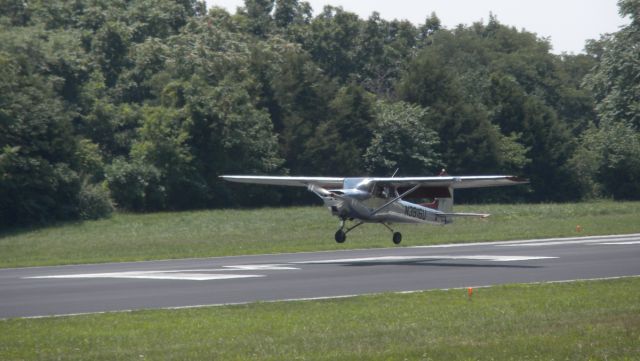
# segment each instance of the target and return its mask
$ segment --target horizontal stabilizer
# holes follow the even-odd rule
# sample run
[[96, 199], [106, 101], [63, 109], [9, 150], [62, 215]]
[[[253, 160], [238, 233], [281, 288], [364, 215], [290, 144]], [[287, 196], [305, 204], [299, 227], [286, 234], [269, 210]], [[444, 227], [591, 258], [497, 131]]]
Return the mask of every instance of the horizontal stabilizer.
[[440, 213], [440, 215], [450, 216], [459, 217], [473, 217], [486, 218], [490, 216], [490, 214], [476, 213]]

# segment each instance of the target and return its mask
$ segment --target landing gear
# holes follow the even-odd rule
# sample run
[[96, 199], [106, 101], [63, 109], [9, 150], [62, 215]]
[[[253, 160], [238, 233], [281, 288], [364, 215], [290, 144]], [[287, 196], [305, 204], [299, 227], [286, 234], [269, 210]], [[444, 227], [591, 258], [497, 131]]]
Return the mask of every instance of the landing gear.
[[[335, 236], [335, 241], [340, 244], [344, 243], [346, 240], [346, 234], [357, 227], [363, 224], [365, 222], [359, 222], [353, 226], [348, 228], [345, 231], [345, 224], [346, 218], [341, 219], [340, 228], [336, 231]], [[379, 222], [384, 226], [391, 231], [393, 235], [392, 238], [393, 243], [397, 245], [401, 243], [402, 239], [402, 234], [399, 232], [395, 232], [390, 226], [383, 222]]]
[[360, 222], [351, 227], [344, 230], [346, 218], [341, 220], [340, 228], [335, 234], [335, 239], [337, 243], [344, 243], [346, 240], [346, 234], [357, 227], [363, 224], [365, 222]]
[[393, 235], [392, 238], [393, 243], [397, 245], [401, 243], [402, 239], [402, 234], [399, 232], [395, 232], [390, 226], [383, 222], [380, 223], [385, 226], [388, 230], [392, 232]]

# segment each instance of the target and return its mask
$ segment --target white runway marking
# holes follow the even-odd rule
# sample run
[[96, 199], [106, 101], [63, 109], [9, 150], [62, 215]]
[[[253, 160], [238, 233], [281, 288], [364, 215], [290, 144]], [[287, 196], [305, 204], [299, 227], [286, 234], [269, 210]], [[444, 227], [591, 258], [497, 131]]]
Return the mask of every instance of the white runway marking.
[[220, 274], [216, 272], [243, 271], [263, 271], [286, 270], [298, 270], [299, 268], [284, 264], [262, 264], [260, 265], [243, 265], [223, 266], [223, 268], [213, 269], [166, 270], [162, 271], [140, 271], [118, 272], [101, 273], [79, 274], [55, 275], [49, 275], [25, 277], [27, 279], [70, 279], [93, 278], [114, 278], [137, 279], [179, 280], [202, 281], [247, 278], [265, 277], [265, 275], [251, 274]]
[[244, 278], [249, 278], [264, 277], [264, 275], [246, 274], [225, 274], [203, 273], [190, 273], [191, 270], [177, 270], [175, 271], [148, 271], [126, 272], [99, 273], [87, 274], [50, 275], [44, 276], [40, 276], [24, 277], [30, 279], [80, 279], [85, 278], [89, 279], [96, 278], [114, 278], [137, 279], [181, 280], [201, 281], [214, 280], [220, 280]]
[[498, 262], [508, 262], [558, 258], [543, 256], [514, 256], [480, 255], [452, 256], [454, 255], [438, 255], [436, 256], [391, 256], [319, 260], [294, 262], [287, 264], [233, 265], [215, 269], [164, 270], [160, 271], [136, 271], [78, 274], [48, 275], [24, 277], [28, 279], [88, 279], [107, 278], [132, 279], [177, 280], [200, 281], [220, 280], [265, 277], [265, 275], [255, 274], [231, 274], [218, 272], [239, 271], [268, 271], [291, 270], [300, 270], [292, 264], [324, 264], [368, 262], [376, 262], [385, 263], [401, 261], [411, 262], [447, 260], [472, 260]]
[[596, 240], [583, 240], [571, 241], [543, 242], [522, 243], [516, 244], [509, 244], [495, 245], [501, 247], [529, 247], [548, 246], [555, 245], [578, 244], [584, 244], [601, 242], [603, 241], [598, 239]]
[[629, 245], [640, 244], [640, 241], [623, 241], [619, 242], [613, 242], [597, 243], [595, 244], [602, 245]]
[[268, 270], [266, 271], [277, 270], [298, 270], [299, 268], [284, 264], [262, 264], [260, 265], [245, 265], [223, 266], [227, 269], [231, 270], [254, 271], [263, 271]]
[[546, 240], [538, 240], [526, 243], [519, 243], [497, 244], [495, 245], [499, 247], [533, 247], [557, 245], [580, 244], [595, 244], [599, 245], [622, 244], [636, 244], [640, 243], [638, 240], [638, 235], [629, 235], [630, 236], [603, 237], [599, 236], [593, 237], [587, 237], [579, 239], [574, 239], [556, 240], [552, 239]]
[[509, 246], [513, 247], [518, 246], [559, 245], [581, 243], [589, 243], [613, 241], [626, 240], [636, 240], [640, 239], [640, 233], [634, 234], [612, 235], [595, 236], [573, 237], [565, 237], [551, 238], [532, 240], [522, 240], [500, 241], [483, 242], [461, 243], [423, 246], [414, 246], [410, 248], [452, 248], [478, 246], [499, 246], [497, 247]]
[[382, 262], [409, 261], [421, 261], [444, 260], [477, 260], [497, 262], [506, 262], [532, 260], [545, 259], [553, 259], [559, 257], [535, 256], [510, 256], [488, 255], [468, 255], [464, 256], [444, 255], [436, 255], [432, 256], [394, 256], [372, 257], [360, 258], [338, 259], [310, 261], [292, 262], [296, 264], [322, 264], [345, 263], [370, 262]]

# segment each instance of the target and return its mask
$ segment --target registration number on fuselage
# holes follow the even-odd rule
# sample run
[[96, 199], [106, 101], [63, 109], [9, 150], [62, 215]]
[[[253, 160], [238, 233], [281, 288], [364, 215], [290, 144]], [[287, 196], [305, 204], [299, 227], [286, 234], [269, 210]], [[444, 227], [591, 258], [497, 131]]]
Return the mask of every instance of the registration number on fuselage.
[[405, 206], [405, 215], [423, 220], [426, 220], [429, 212], [424, 209], [423, 209], [416, 207], [409, 206]]

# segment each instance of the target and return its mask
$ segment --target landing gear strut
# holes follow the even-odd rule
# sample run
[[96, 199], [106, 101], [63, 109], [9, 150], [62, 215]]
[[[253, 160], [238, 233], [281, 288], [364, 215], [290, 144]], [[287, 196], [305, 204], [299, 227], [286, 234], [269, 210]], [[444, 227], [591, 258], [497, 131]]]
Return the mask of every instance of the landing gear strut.
[[335, 241], [338, 243], [344, 243], [346, 240], [346, 234], [357, 227], [363, 224], [365, 222], [359, 222], [353, 226], [344, 230], [345, 224], [345, 220], [347, 219], [342, 219], [341, 221], [340, 228], [336, 231], [335, 236]]
[[387, 229], [391, 231], [393, 235], [392, 238], [393, 243], [397, 245], [401, 243], [402, 239], [402, 235], [400, 232], [396, 232], [389, 226], [386, 223], [382, 222], [380, 223], [385, 226]]

